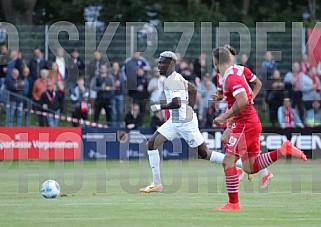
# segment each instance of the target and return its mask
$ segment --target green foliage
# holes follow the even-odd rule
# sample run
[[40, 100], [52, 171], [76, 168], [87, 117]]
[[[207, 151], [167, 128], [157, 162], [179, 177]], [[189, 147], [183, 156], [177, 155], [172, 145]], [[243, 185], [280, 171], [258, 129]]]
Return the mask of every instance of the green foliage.
[[67, 1], [63, 0], [47, 1], [42, 1], [38, 0], [35, 9], [34, 24], [50, 24], [59, 21], [69, 21], [76, 24], [84, 24], [84, 15], [83, 17], [84, 7], [88, 4], [93, 1], [85, 0], [77, 0]]
[[[84, 24], [83, 12], [85, 7], [89, 5], [99, 5], [103, 6], [99, 20], [107, 23], [111, 21], [119, 21], [123, 24], [129, 21], [149, 21], [156, 18], [162, 22], [167, 21], [191, 21], [195, 22], [210, 21], [216, 24], [221, 21], [231, 21], [242, 22], [250, 26], [254, 26], [256, 21], [283, 21], [289, 23], [293, 21], [303, 21], [303, 13], [310, 13], [309, 2], [316, 2], [315, 12], [316, 18], [313, 20], [307, 19], [304, 23], [310, 25], [320, 20], [320, 8], [321, 0], [290, 0], [280, 1], [262, 0], [258, 1], [252, 0], [243, 1], [223, 0], [165, 0], [161, 1], [143, 0], [116, 0], [112, 1], [92, 0], [74, 0], [68, 1], [64, 0], [46, 1], [42, 1], [38, 0], [33, 13], [34, 20], [33, 24], [50, 24], [56, 21], [66, 20], [78, 24]], [[17, 21], [23, 23], [22, 17], [26, 8], [25, 1], [21, 0], [17, 0], [12, 2], [12, 12], [11, 16]], [[249, 3], [248, 12], [244, 15], [243, 4], [248, 1]], [[0, 12], [4, 12], [3, 3], [0, 8]]]

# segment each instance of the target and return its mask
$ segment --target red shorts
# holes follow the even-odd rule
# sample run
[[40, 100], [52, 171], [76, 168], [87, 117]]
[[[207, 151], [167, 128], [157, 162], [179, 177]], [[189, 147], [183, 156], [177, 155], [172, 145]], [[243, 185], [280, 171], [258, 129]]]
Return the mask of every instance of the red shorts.
[[259, 155], [260, 151], [260, 140], [259, 140], [262, 129], [261, 123], [233, 123], [231, 127], [232, 132], [231, 133], [230, 137], [227, 144], [225, 144], [226, 151], [225, 152], [229, 154], [232, 154], [238, 156], [242, 158], [242, 160], [245, 160], [252, 157], [256, 157]]

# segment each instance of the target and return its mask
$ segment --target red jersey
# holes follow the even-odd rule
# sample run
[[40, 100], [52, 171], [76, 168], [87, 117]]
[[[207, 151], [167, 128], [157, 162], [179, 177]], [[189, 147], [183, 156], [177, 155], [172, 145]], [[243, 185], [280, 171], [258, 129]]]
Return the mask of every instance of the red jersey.
[[244, 123], [251, 122], [260, 122], [256, 111], [254, 107], [251, 103], [252, 103], [252, 91], [250, 87], [247, 82], [244, 72], [244, 67], [240, 67], [234, 65], [229, 68], [225, 73], [223, 77], [221, 78], [224, 98], [228, 105], [228, 109], [230, 109], [236, 100], [235, 96], [241, 92], [246, 92], [249, 101], [247, 106], [242, 112], [238, 114], [233, 117], [233, 122], [240, 122]]
[[[242, 71], [245, 78], [248, 82], [252, 82], [256, 79], [256, 75], [248, 68], [243, 66], [238, 65], [234, 65], [233, 67], [237, 68]], [[222, 85], [222, 81], [221, 76], [218, 72], [216, 79], [217, 77], [217, 89], [218, 91], [222, 91], [223, 90]]]

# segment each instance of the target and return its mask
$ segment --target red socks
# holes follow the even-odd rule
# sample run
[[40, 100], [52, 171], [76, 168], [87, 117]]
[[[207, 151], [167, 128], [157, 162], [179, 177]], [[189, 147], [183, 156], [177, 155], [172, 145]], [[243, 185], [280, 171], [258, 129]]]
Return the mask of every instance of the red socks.
[[255, 172], [256, 173], [263, 169], [264, 169], [269, 166], [276, 161], [281, 157], [282, 157], [282, 153], [278, 150], [274, 150], [274, 151], [262, 154], [257, 157], [254, 163], [253, 168]]
[[239, 199], [238, 198], [238, 189], [239, 181], [236, 168], [235, 166], [224, 170], [225, 175], [226, 187], [228, 194], [230, 204], [231, 203], [238, 203]]

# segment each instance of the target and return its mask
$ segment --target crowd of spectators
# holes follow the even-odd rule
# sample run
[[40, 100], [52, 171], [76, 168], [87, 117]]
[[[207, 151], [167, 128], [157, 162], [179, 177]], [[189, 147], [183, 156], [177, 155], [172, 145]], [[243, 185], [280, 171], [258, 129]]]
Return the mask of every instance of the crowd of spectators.
[[[58, 48], [52, 61], [47, 61], [44, 57], [43, 51], [39, 48], [34, 48], [34, 55], [30, 60], [24, 59], [21, 52], [17, 50], [9, 50], [5, 44], [0, 47], [1, 54], [0, 63], [1, 100], [6, 102], [6, 126], [22, 126], [24, 109], [32, 108], [38, 111], [52, 113], [47, 116], [38, 115], [39, 126], [57, 127], [59, 123], [58, 118], [53, 115], [63, 114], [70, 115], [74, 118], [99, 122], [112, 127], [126, 127], [130, 129], [136, 129], [142, 127], [144, 123], [149, 123], [151, 128], [155, 130], [166, 121], [165, 111], [161, 111], [151, 114], [148, 107], [150, 103], [159, 103], [165, 100], [163, 92], [165, 77], [159, 74], [155, 62], [151, 63], [137, 52], [136, 52], [122, 62], [108, 62], [99, 51], [94, 51], [92, 59], [86, 67], [82, 57], [77, 49], [72, 49], [68, 58], [64, 49]], [[317, 66], [310, 65], [308, 55], [304, 54], [301, 62], [293, 62], [291, 70], [284, 75], [280, 72], [271, 52], [266, 52], [264, 60], [261, 65], [261, 71], [257, 73], [260, 78], [265, 77], [267, 82], [262, 90], [264, 101], [267, 105], [269, 110], [269, 118], [271, 125], [282, 127], [316, 127], [321, 125], [320, 93], [321, 89], [320, 79], [321, 63]], [[200, 127], [212, 127], [212, 120], [227, 110], [224, 101], [214, 103], [211, 96], [216, 92], [217, 74], [211, 63], [211, 56], [202, 53], [192, 61], [182, 58], [181, 54], [177, 53], [176, 69], [185, 79], [194, 84], [197, 89], [197, 101], [194, 108], [198, 115]], [[254, 71], [254, 67], [249, 62], [249, 56], [241, 54], [237, 60], [238, 64], [245, 66]], [[69, 122], [75, 127], [80, 125], [76, 122]]]

